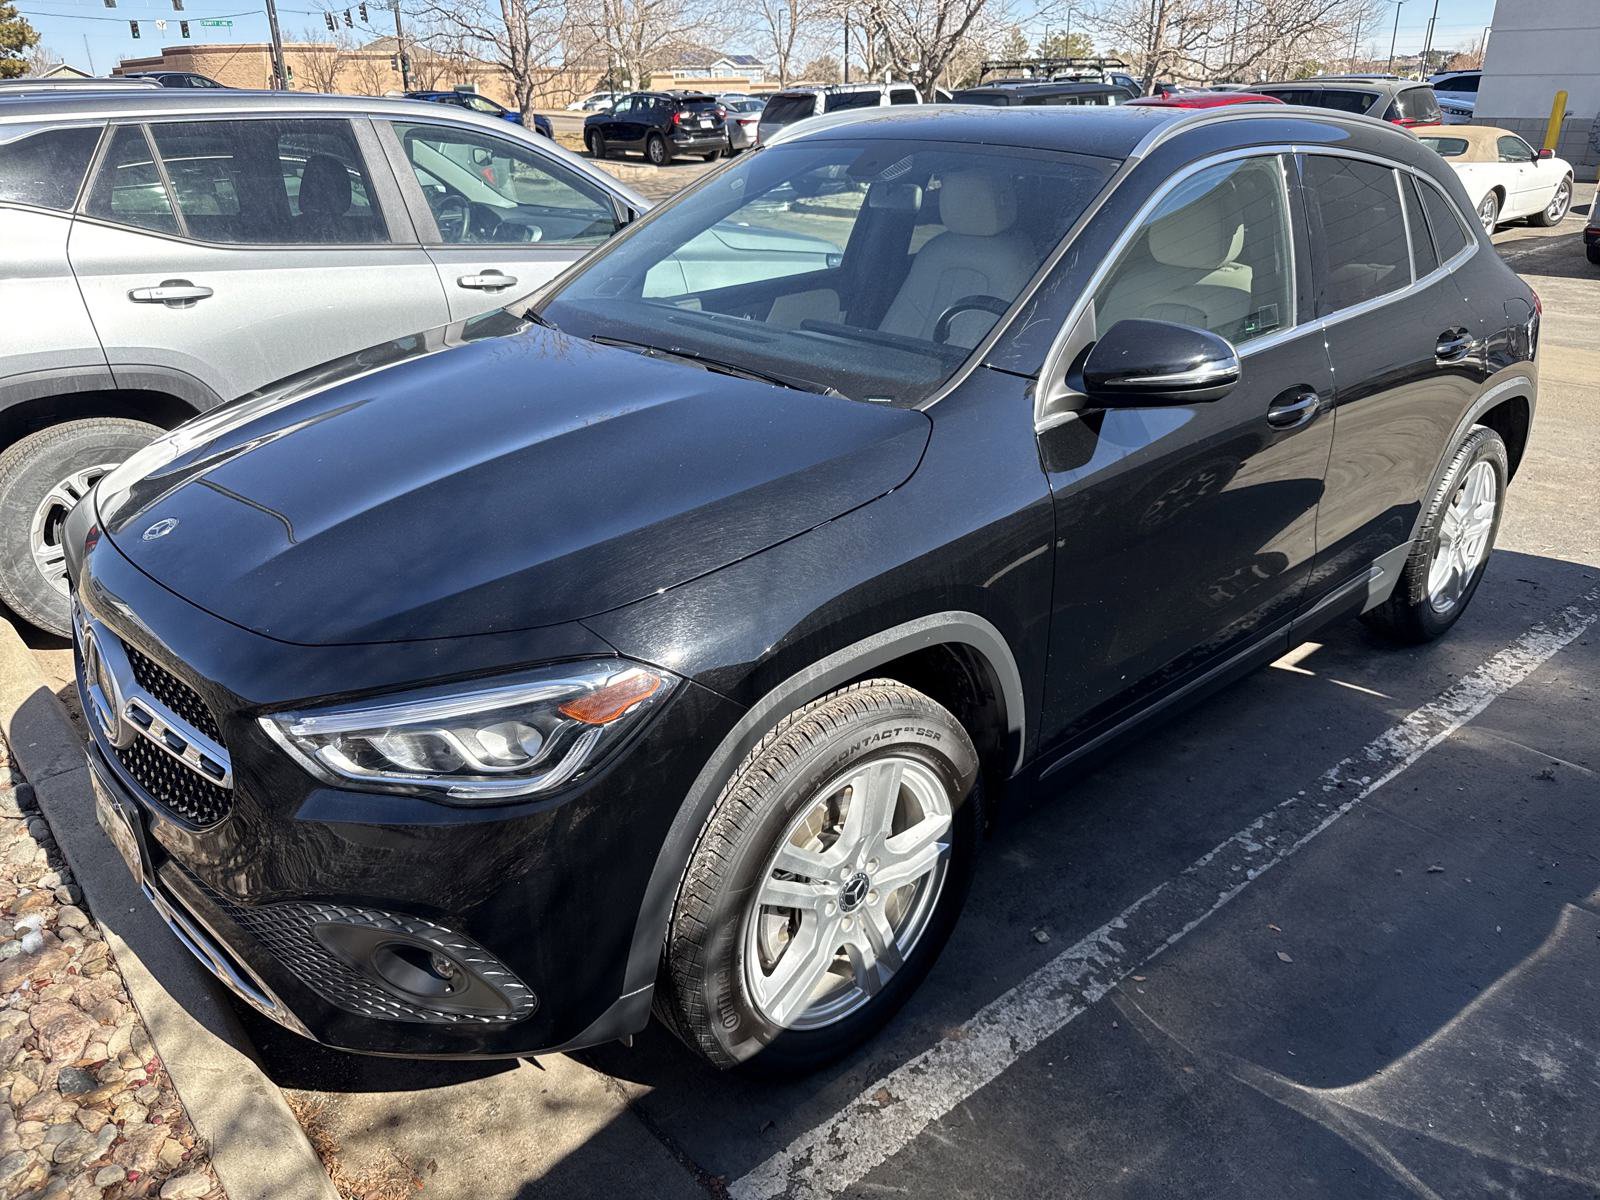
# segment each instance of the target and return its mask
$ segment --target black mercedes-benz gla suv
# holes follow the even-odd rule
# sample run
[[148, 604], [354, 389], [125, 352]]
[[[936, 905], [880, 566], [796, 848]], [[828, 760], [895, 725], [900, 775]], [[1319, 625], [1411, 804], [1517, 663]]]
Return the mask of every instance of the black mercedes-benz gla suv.
[[1061, 768], [1349, 614], [1411, 641], [1439, 636], [1461, 615], [1481, 578], [1534, 412], [1539, 302], [1491, 250], [1451, 169], [1404, 131], [1366, 118], [1305, 109], [977, 109], [941, 105], [820, 117], [704, 180], [513, 309], [381, 346], [215, 411], [169, 434], [104, 479], [71, 519], [78, 661], [101, 818], [155, 905], [217, 974], [268, 1015], [326, 1044], [399, 1055], [520, 1054], [622, 1038], [658, 1015], [710, 1062], [804, 1069], [841, 1052], [882, 1025], [928, 972], [962, 907], [989, 806], [1023, 789], [1061, 787]]

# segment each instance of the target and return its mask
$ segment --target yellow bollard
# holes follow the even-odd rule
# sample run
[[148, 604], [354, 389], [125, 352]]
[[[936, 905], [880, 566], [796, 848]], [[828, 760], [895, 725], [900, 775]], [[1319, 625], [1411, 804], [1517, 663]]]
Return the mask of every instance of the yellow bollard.
[[1555, 94], [1550, 116], [1543, 143], [1543, 148], [1553, 152], [1557, 147], [1562, 124], [1566, 111], [1568, 93], [1563, 89]]

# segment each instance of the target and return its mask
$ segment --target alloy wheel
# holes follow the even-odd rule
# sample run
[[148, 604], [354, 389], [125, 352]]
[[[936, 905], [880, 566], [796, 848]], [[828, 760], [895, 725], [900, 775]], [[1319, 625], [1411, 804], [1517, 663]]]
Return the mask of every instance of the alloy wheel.
[[919, 759], [891, 755], [860, 764], [823, 787], [790, 824], [764, 868], [744, 920], [744, 976], [750, 998], [762, 1016], [783, 1029], [815, 1029], [838, 1022], [872, 1001], [900, 968], [928, 927], [946, 880], [952, 827], [952, 797], [937, 775]]
[[1552, 224], [1557, 223], [1563, 219], [1570, 203], [1571, 193], [1571, 185], [1569, 181], [1563, 180], [1546, 210], [1546, 216]]
[[1496, 230], [1498, 223], [1499, 205], [1492, 191], [1480, 204], [1477, 211], [1485, 231], [1492, 236]]
[[64, 596], [68, 594], [65, 563], [65, 548], [62, 536], [64, 523], [71, 510], [89, 491], [100, 478], [112, 470], [116, 464], [110, 463], [91, 466], [72, 473], [51, 488], [36, 510], [30, 526], [30, 546], [35, 564], [52, 588]]
[[1479, 460], [1468, 470], [1440, 519], [1438, 537], [1428, 574], [1428, 600], [1435, 611], [1444, 614], [1454, 608], [1475, 572], [1486, 557], [1499, 503], [1498, 478], [1492, 463]]

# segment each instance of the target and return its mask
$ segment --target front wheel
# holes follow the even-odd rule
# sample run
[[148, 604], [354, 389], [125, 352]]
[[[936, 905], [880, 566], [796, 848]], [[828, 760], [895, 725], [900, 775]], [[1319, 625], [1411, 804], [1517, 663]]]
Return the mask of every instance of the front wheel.
[[1531, 223], [1540, 227], [1552, 227], [1558, 225], [1565, 217], [1570, 207], [1573, 187], [1573, 181], [1570, 176], [1563, 179], [1548, 205], [1531, 219]]
[[1460, 618], [1478, 587], [1497, 536], [1509, 474], [1507, 448], [1498, 434], [1485, 426], [1475, 426], [1459, 446], [1434, 494], [1416, 544], [1389, 599], [1364, 615], [1369, 625], [1403, 642], [1420, 643], [1438, 638]]
[[586, 146], [591, 157], [597, 160], [606, 159], [607, 153], [605, 139], [597, 130], [591, 130], [585, 136]]
[[1480, 203], [1477, 209], [1477, 214], [1486, 232], [1492, 236], [1498, 228], [1501, 205], [1497, 194], [1491, 190]]
[[668, 935], [657, 1013], [681, 1040], [720, 1068], [749, 1064], [765, 1073], [794, 1074], [814, 1070], [859, 1045], [888, 1021], [930, 970], [964, 903], [978, 844], [981, 817], [976, 750], [959, 721], [931, 698], [895, 681], [878, 679], [842, 688], [788, 716], [756, 747], [727, 784], [702, 831], [679, 891]]
[[659, 134], [652, 133], [646, 140], [645, 149], [645, 157], [651, 164], [659, 167], [667, 164], [671, 156], [664, 138]]
[[17, 615], [41, 629], [64, 637], [70, 634], [70, 607], [65, 569], [64, 524], [69, 511], [101, 477], [163, 431], [157, 426], [128, 419], [96, 418], [68, 422], [30, 434], [0, 454], [0, 599]]

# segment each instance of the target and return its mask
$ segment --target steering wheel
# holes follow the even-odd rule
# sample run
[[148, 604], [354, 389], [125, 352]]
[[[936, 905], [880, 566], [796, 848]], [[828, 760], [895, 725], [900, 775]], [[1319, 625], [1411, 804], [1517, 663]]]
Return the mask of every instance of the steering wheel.
[[1010, 306], [1008, 302], [994, 296], [979, 294], [974, 294], [959, 299], [946, 308], [937, 320], [933, 333], [933, 341], [937, 344], [943, 344], [947, 341], [954, 318], [968, 311], [985, 311], [999, 317], [1004, 315]]
[[497, 221], [489, 240], [498, 243], [537, 243], [543, 240], [543, 230], [540, 226], [500, 220]]
[[471, 217], [471, 204], [465, 197], [452, 193], [446, 193], [431, 204], [442, 242], [457, 243], [465, 241]]

